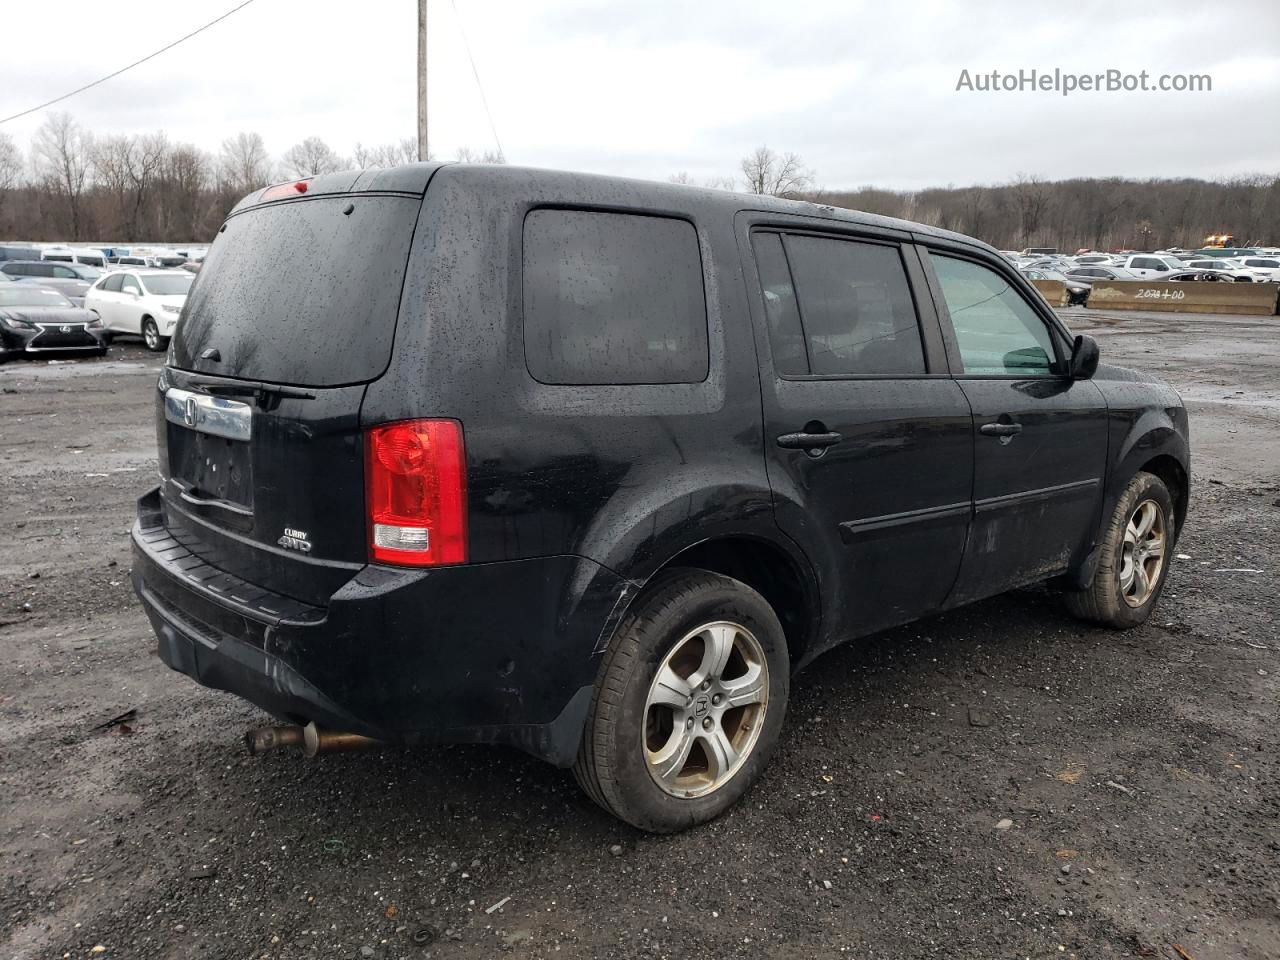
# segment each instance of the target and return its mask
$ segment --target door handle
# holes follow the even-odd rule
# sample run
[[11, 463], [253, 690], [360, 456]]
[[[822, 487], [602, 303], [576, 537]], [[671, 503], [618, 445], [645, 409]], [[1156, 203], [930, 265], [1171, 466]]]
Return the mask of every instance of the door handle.
[[843, 439], [842, 434], [835, 432], [826, 432], [818, 433], [798, 432], [780, 435], [776, 439], [777, 445], [785, 449], [798, 449], [805, 450], [822, 449], [837, 444]]
[[981, 425], [980, 432], [985, 435], [1000, 437], [1011, 437], [1021, 433], [1023, 429], [1023, 425], [1016, 423], [1006, 423], [996, 422]]

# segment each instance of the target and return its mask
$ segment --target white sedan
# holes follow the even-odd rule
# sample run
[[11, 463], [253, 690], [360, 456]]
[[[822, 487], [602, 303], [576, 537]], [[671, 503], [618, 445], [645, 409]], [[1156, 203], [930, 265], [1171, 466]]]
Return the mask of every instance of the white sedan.
[[162, 270], [122, 270], [107, 274], [95, 283], [86, 293], [84, 306], [100, 317], [109, 335], [124, 334], [140, 335], [150, 350], [159, 351], [165, 350], [194, 277], [186, 272]]

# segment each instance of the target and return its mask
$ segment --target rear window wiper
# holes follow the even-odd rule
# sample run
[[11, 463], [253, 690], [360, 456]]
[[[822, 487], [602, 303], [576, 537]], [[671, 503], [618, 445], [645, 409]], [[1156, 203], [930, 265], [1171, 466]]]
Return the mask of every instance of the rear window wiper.
[[258, 381], [231, 381], [213, 380], [197, 376], [187, 380], [190, 385], [201, 387], [211, 394], [246, 395], [261, 399], [271, 396], [282, 398], [314, 400], [315, 393], [292, 387]]

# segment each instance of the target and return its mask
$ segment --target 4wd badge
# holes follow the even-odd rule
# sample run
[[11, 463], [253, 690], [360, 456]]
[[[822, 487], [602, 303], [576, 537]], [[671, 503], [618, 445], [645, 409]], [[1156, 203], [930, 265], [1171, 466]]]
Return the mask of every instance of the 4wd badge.
[[278, 545], [286, 549], [296, 550], [305, 553], [311, 553], [312, 547], [308, 533], [297, 529], [285, 527], [283, 534], [277, 541]]

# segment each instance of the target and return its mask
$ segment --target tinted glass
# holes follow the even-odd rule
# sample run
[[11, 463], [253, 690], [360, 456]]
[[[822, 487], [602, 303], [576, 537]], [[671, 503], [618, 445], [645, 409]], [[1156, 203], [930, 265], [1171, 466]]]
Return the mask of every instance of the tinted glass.
[[[368, 381], [380, 375], [389, 362], [401, 291], [420, 200], [400, 197], [338, 196], [271, 204], [231, 217], [213, 245], [191, 292], [174, 341], [174, 364], [193, 370], [202, 351], [217, 348], [221, 361], [200, 363], [210, 373], [298, 385], [327, 386]], [[350, 215], [342, 213], [349, 203], [355, 207]]]
[[108, 276], [102, 284], [101, 290], [112, 292], [120, 292], [122, 287], [122, 282], [124, 278], [122, 274], [114, 274]]
[[896, 246], [805, 236], [788, 236], [784, 242], [796, 288], [812, 373], [819, 375], [908, 375], [926, 372], [919, 328], [901, 256]]
[[1049, 330], [1027, 301], [999, 274], [988, 268], [970, 261], [933, 254], [932, 259], [950, 315], [966, 374], [991, 375], [1041, 375], [1050, 373], [1055, 355]]
[[141, 293], [137, 279], [131, 276], [126, 276], [122, 281], [121, 290], [124, 292]]
[[595, 212], [542, 209], [531, 212], [525, 219], [523, 261], [524, 338], [528, 368], [533, 377], [545, 383], [566, 384], [690, 383], [704, 381], [708, 372], [707, 321], [701, 262], [696, 232], [688, 222], [671, 218]]
[[803, 375], [809, 372], [808, 361], [796, 298], [780, 235], [771, 233], [757, 233], [753, 239], [765, 307], [775, 371], [780, 375]]

